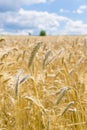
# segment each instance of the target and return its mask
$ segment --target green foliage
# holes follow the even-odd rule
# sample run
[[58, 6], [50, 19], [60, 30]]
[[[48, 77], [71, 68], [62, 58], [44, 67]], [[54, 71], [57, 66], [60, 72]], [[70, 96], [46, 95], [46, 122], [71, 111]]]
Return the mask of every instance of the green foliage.
[[39, 35], [42, 36], [46, 36], [47, 35], [45, 30], [41, 30]]

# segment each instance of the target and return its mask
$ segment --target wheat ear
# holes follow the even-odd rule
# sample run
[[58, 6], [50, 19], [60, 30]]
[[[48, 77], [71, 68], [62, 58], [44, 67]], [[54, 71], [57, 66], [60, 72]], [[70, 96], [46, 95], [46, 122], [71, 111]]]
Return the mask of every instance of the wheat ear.
[[32, 65], [34, 58], [37, 52], [42, 44], [42, 42], [41, 42], [37, 43], [37, 44], [33, 49], [30, 56], [28, 66], [29, 67]]
[[63, 89], [61, 90], [58, 98], [56, 102], [56, 104], [59, 104], [61, 100], [65, 94], [66, 92], [69, 88], [67, 87], [63, 87], [65, 88], [61, 88]]
[[61, 115], [63, 115], [70, 107], [70, 106], [74, 104], [74, 101], [72, 101], [69, 103], [68, 104], [64, 110]]
[[46, 62], [48, 58], [51, 53], [51, 50], [47, 51], [47, 52], [43, 61], [43, 70], [45, 68]]

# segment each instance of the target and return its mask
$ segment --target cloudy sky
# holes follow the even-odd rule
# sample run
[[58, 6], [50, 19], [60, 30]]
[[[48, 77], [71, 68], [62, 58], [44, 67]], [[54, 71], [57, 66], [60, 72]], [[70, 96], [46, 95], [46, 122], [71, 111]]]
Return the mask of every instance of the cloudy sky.
[[41, 29], [42, 30], [46, 30], [47, 34], [52, 35], [75, 34], [87, 34], [87, 0], [0, 0], [0, 34], [28, 34], [29, 32], [33, 35], [38, 35]]

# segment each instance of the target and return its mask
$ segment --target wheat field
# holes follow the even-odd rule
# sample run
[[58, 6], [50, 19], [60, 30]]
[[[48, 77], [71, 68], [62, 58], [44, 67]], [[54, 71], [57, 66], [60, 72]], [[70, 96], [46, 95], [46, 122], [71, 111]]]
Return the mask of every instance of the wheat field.
[[38, 37], [30, 36], [0, 36], [0, 130], [86, 130], [87, 128], [87, 36], [48, 36], [42, 37], [36, 36]]

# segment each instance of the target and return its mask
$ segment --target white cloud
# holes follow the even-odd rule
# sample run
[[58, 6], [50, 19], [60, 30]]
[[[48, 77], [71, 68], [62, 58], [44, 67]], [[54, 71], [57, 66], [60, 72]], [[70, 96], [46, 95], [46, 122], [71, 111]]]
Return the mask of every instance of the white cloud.
[[85, 24], [81, 21], [77, 21], [69, 20], [66, 24], [64, 31], [67, 35], [69, 33], [72, 34], [74, 33], [75, 34], [87, 34], [87, 24]]
[[48, 1], [46, 0], [21, 0], [19, 1], [23, 3], [21, 4], [27, 4], [28, 5], [40, 3], [46, 3]]
[[13, 10], [11, 11], [19, 9], [19, 0], [14, 0], [16, 1], [10, 0], [1, 0], [0, 3], [0, 11], [3, 11], [1, 12], [6, 11]]
[[39, 34], [39, 31], [42, 29], [46, 30], [47, 33], [52, 35], [63, 34], [87, 34], [87, 24], [85, 24], [81, 21], [74, 21], [66, 17], [57, 15], [58, 14], [45, 12], [32, 11], [32, 10], [30, 11], [22, 9], [18, 10], [20, 11], [12, 12], [6, 12], [0, 13], [0, 18], [1, 16], [0, 23], [0, 33], [3, 34], [7, 34], [5, 33], [12, 34], [28, 34], [28, 32], [31, 32], [33, 36], [33, 34]]
[[3, 12], [12, 10], [12, 11], [20, 9], [21, 6], [24, 5], [29, 5], [41, 3], [52, 2], [55, 0], [1, 0], [0, 3], [0, 11], [2, 11]]
[[58, 11], [61, 13], [69, 13], [71, 11], [67, 10], [66, 10], [62, 8]]
[[43, 3], [50, 2], [54, 2], [56, 0], [20, 0], [20, 3], [29, 5], [34, 4]]
[[4, 33], [4, 29], [0, 27], [0, 33], [3, 34]]
[[86, 11], [87, 9], [87, 5], [81, 5], [75, 12], [79, 14], [85, 13], [83, 12]]
[[19, 31], [24, 30], [26, 31], [30, 30], [34, 30], [31, 32], [37, 33], [38, 35], [38, 31], [40, 31], [42, 29], [48, 30], [46, 31], [51, 34], [53, 33], [54, 35], [54, 32], [57, 33], [57, 30], [60, 26], [60, 22], [62, 21], [66, 21], [67, 19], [68, 18], [61, 16], [56, 15], [58, 14], [45, 12], [31, 11], [27, 11], [23, 9], [21, 9], [17, 12], [12, 12], [0, 13], [0, 15], [2, 18], [0, 22], [0, 23], [5, 30], [8, 30], [13, 32], [14, 31], [21, 30]]

